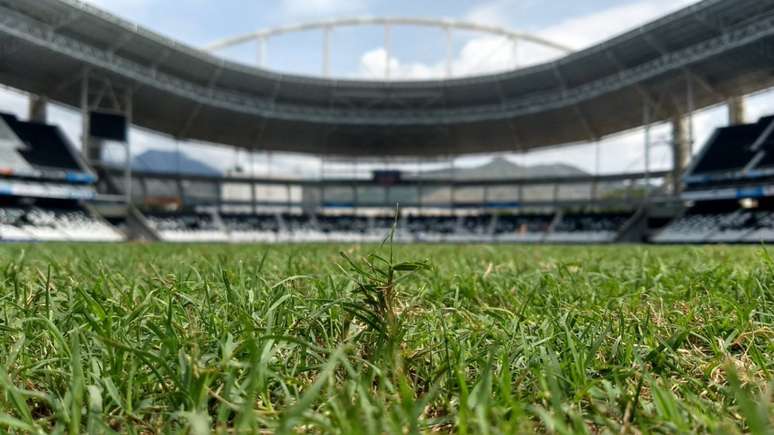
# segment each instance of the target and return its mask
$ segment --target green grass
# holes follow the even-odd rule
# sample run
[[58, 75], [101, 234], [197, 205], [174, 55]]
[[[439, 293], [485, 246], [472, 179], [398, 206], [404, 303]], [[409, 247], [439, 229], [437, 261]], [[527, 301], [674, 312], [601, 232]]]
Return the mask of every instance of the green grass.
[[0, 432], [117, 433], [299, 432], [358, 433], [458, 432], [487, 434], [537, 432], [574, 433], [772, 433], [774, 399], [774, 262], [763, 248], [720, 248], [408, 246], [399, 247], [287, 246], [38, 245], [34, 246], [0, 246]]

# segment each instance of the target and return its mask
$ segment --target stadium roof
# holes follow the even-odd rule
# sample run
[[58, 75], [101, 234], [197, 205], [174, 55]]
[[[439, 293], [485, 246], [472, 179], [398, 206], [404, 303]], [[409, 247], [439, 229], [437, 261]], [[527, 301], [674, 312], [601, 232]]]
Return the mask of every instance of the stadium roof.
[[694, 109], [720, 103], [729, 98], [771, 87], [774, 83], [774, 0], [706, 0], [598, 45], [545, 64], [506, 73], [461, 79], [414, 82], [374, 82], [331, 80], [274, 73], [225, 60], [157, 34], [85, 4], [70, 0], [0, 0], [0, 82], [72, 106], [80, 106], [80, 79], [84, 71], [133, 91], [133, 122], [137, 125], [181, 138], [266, 150], [346, 155], [350, 156], [397, 155], [426, 156], [524, 150], [596, 139], [643, 125], [645, 101], [654, 108], [651, 121], [662, 121], [689, 110], [687, 83], [691, 79]]

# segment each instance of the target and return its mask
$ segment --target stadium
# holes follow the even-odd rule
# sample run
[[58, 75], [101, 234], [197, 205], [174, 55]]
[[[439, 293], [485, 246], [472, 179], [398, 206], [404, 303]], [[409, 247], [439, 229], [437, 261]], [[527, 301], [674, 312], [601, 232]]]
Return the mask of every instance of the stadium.
[[[0, 383], [0, 427], [11, 432], [282, 433], [507, 433], [668, 432], [769, 433], [773, 429], [774, 263], [767, 246], [774, 237], [774, 0], [700, 0], [664, 9], [652, 19], [578, 49], [573, 41], [472, 20], [397, 15], [315, 19], [269, 26], [195, 45], [78, 0], [0, 0], [0, 84], [18, 105], [0, 105]], [[345, 72], [335, 37], [347, 48], [374, 38], [379, 48], [362, 56], [360, 75]], [[431, 65], [398, 61], [408, 49], [424, 50], [428, 34], [438, 36]], [[495, 44], [493, 68], [463, 60], [486, 43]], [[289, 44], [307, 34], [316, 46], [294, 60]], [[148, 148], [147, 140], [172, 144], [166, 152]], [[659, 0], [621, 1], [643, 8]], [[706, 127], [707, 112], [722, 120]]]

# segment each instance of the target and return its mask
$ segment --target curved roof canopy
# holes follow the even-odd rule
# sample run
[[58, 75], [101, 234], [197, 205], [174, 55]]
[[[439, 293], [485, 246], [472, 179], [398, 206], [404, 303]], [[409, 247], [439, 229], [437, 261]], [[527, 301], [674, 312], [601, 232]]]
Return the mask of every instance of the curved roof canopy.
[[646, 104], [652, 121], [666, 120], [689, 110], [719, 103], [733, 96], [768, 88], [774, 83], [774, 0], [706, 0], [598, 45], [545, 64], [502, 74], [441, 81], [411, 82], [338, 81], [278, 74], [224, 60], [149, 31], [75, 0], [0, 0], [1, 82], [76, 107], [81, 102], [80, 81], [86, 69], [93, 81], [109, 81], [113, 86], [132, 90], [134, 124], [181, 138], [267, 150], [359, 156], [389, 155], [422, 156], [525, 150], [595, 139], [643, 125]]

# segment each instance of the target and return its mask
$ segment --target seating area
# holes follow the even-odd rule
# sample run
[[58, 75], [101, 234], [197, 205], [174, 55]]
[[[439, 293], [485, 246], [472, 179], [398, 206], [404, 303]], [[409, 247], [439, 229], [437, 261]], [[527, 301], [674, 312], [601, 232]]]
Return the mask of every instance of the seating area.
[[268, 242], [273, 241], [281, 230], [280, 223], [276, 215], [267, 214], [257, 215], [245, 215], [234, 214], [230, 215], [223, 215], [221, 218], [226, 236], [227, 240], [235, 242], [245, 243], [254, 242]]
[[587, 213], [583, 214], [571, 214], [563, 215], [551, 233], [547, 236], [546, 241], [556, 243], [611, 243], [615, 241], [622, 228], [632, 216], [631, 213], [602, 213], [592, 214]]
[[0, 242], [49, 242], [53, 241], [70, 242], [110, 242], [125, 241], [125, 236], [107, 223], [93, 216], [86, 210], [75, 206], [69, 207], [56, 207], [41, 205], [32, 205], [14, 204], [12, 205], [0, 205]]
[[78, 158], [76, 153], [62, 132], [58, 127], [40, 123], [19, 121], [14, 115], [0, 113], [0, 167], [20, 173], [43, 173], [51, 171], [74, 172], [87, 172]]
[[765, 178], [771, 179], [774, 174], [774, 117], [770, 116], [762, 118], [755, 123], [731, 126], [717, 129], [689, 167], [685, 179], [687, 191], [698, 190], [715, 187], [719, 188], [728, 187], [733, 187], [737, 184], [749, 181], [751, 176], [759, 181]]
[[685, 215], [671, 223], [651, 240], [653, 243], [671, 244], [704, 243], [765, 243], [774, 242], [774, 208], [767, 207], [752, 209], [746, 209], [740, 208], [714, 212], [706, 212], [707, 206], [703, 206], [688, 211]]
[[228, 242], [228, 236], [222, 224], [216, 221], [212, 215], [200, 213], [154, 213], [145, 215], [146, 220], [149, 225], [159, 236], [163, 241], [176, 242]]
[[222, 242], [239, 243], [262, 242], [270, 243], [295, 242], [380, 242], [386, 238], [395, 224], [394, 239], [398, 242], [450, 242], [454, 243], [475, 242], [527, 243], [531, 242], [602, 243], [614, 241], [620, 229], [631, 215], [625, 214], [600, 214], [568, 215], [558, 220], [553, 214], [512, 214], [425, 215], [407, 214], [397, 218], [385, 215], [270, 213], [264, 214], [224, 214], [196, 212], [180, 213], [149, 213], [145, 216], [149, 226], [163, 241], [178, 242]]

